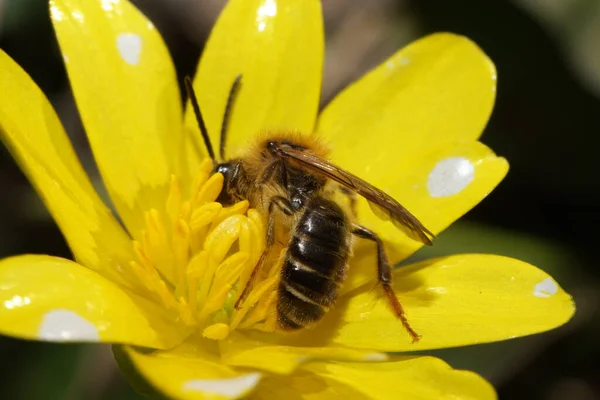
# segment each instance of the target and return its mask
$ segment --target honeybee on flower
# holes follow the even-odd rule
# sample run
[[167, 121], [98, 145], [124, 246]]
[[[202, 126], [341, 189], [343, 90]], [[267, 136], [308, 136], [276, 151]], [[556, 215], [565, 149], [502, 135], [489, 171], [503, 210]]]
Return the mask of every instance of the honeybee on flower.
[[[389, 356], [385, 353], [432, 349], [501, 340], [542, 331], [564, 324], [574, 312], [572, 300], [549, 275], [521, 261], [492, 255], [456, 255], [394, 270], [392, 291], [410, 313], [410, 324], [424, 338], [413, 345], [378, 291], [372, 291], [376, 251], [366, 243], [358, 243], [337, 302], [317, 326], [292, 336], [275, 333], [271, 316], [278, 282], [277, 268], [265, 268], [239, 309], [234, 305], [266, 246], [266, 220], [245, 198], [225, 206], [217, 201], [224, 184], [223, 174], [213, 174], [213, 163], [202, 149], [201, 136], [191, 105], [182, 110], [176, 76], [164, 43], [153, 25], [126, 0], [51, 0], [50, 12], [75, 98], [96, 162], [123, 226], [100, 199], [83, 170], [51, 105], [29, 76], [5, 53], [0, 53], [0, 137], [37, 190], [68, 241], [76, 261], [41, 255], [16, 256], [0, 261], [0, 333], [32, 340], [109, 342], [117, 344], [151, 385], [172, 398], [283, 398], [293, 390], [300, 396], [327, 398], [333, 393], [376, 398], [413, 397], [495, 398], [492, 386], [472, 372], [451, 370], [443, 361], [428, 357]], [[493, 64], [475, 44], [463, 37], [445, 33], [425, 37], [407, 46], [344, 91], [317, 116], [323, 61], [323, 28], [319, 1], [263, 0], [233, 0], [228, 3], [211, 33], [192, 83], [212, 141], [216, 143], [231, 84], [239, 73], [245, 82], [231, 110], [228, 133], [231, 154], [238, 154], [256, 134], [268, 131], [300, 132], [322, 137], [331, 144], [331, 161], [397, 199], [435, 235], [484, 198], [507, 173], [508, 163], [478, 141], [494, 104], [496, 74]], [[393, 266], [421, 246], [372, 214], [366, 201], [359, 198], [355, 206], [358, 220], [381, 235]]]

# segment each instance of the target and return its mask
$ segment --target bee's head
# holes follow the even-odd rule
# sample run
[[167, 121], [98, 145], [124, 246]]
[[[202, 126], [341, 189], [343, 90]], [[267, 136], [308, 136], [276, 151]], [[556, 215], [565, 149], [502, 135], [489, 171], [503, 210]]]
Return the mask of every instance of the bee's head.
[[212, 173], [220, 173], [224, 176], [224, 181], [222, 189], [217, 199], [218, 202], [226, 206], [234, 204], [237, 200], [236, 189], [237, 178], [239, 178], [240, 166], [240, 160], [231, 160], [226, 162], [216, 164]]
[[220, 163], [216, 164], [214, 168], [213, 173], [221, 173], [224, 177], [226, 182], [233, 172], [234, 167], [234, 163], [230, 161], [222, 163]]

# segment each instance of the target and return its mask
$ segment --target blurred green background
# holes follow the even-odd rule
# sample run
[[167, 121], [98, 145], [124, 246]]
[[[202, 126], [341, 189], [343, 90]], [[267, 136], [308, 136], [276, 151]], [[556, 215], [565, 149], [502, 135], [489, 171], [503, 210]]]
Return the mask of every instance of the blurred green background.
[[[488, 252], [513, 256], [532, 263], [551, 273], [576, 300], [579, 312], [569, 324], [550, 333], [494, 344], [436, 352], [457, 368], [473, 369], [489, 379], [497, 388], [501, 399], [600, 399], [600, 270], [596, 253], [600, 215], [599, 141], [600, 127], [600, 0], [525, 0], [503, 1], [459, 0], [324, 0], [327, 48], [323, 104], [346, 85], [400, 47], [425, 34], [436, 31], [451, 31], [469, 36], [485, 50], [497, 65], [499, 76], [497, 105], [482, 140], [511, 162], [511, 170], [505, 181], [479, 206], [441, 235], [433, 248], [418, 254], [414, 258], [463, 252]], [[118, 373], [108, 346], [41, 344], [0, 337], [0, 399], [138, 399]], [[64, 123], [84, 163], [98, 184], [97, 175], [74, 104], [49, 20], [46, 0], [0, 0], [0, 47], [14, 58], [48, 95]], [[59, 230], [5, 149], [0, 147], [0, 257], [24, 253], [42, 253], [71, 257]], [[204, 41], [225, 0], [139, 0], [133, 2], [155, 22], [167, 41], [181, 78], [193, 72]]]

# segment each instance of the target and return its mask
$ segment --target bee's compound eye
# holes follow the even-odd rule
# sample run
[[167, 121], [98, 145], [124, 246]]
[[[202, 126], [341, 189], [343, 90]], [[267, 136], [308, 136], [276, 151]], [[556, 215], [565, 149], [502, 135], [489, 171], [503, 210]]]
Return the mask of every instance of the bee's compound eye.
[[215, 173], [221, 173], [224, 177], [228, 177], [231, 173], [232, 169], [232, 165], [229, 163], [221, 163], [223, 164], [218, 164], [215, 169]]

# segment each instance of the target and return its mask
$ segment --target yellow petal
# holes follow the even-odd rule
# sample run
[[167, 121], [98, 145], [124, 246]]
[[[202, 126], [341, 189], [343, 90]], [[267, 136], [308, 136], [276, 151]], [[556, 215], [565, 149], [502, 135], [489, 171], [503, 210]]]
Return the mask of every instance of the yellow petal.
[[261, 378], [261, 374], [257, 372], [237, 372], [231, 368], [222, 364], [216, 355], [207, 347], [215, 343], [199, 339], [196, 343], [187, 342], [172, 350], [168, 351], [142, 352], [133, 348], [124, 348], [132, 362], [143, 376], [157, 389], [171, 398], [182, 399], [235, 399], [244, 397], [257, 385]]
[[302, 364], [306, 362], [318, 360], [333, 360], [379, 362], [387, 359], [387, 355], [383, 353], [339, 347], [300, 347], [281, 345], [277, 344], [272, 334], [268, 336], [263, 334], [252, 336], [235, 332], [225, 339], [219, 342], [222, 359], [224, 363], [232, 366], [259, 369], [281, 374], [289, 374]]
[[97, 271], [112, 280], [121, 283], [125, 282], [118, 267], [133, 259], [130, 242], [122, 228], [98, 196], [81, 166], [58, 118], [45, 96], [26, 73], [10, 58], [0, 50], [0, 104], [0, 137], [17, 161], [34, 186], [65, 236], [76, 259], [82, 264]]
[[125, 293], [121, 288], [92, 271], [78, 264], [68, 260], [49, 256], [25, 255], [0, 260], [0, 330], [2, 334], [29, 339], [52, 341], [80, 341], [124, 343], [157, 348], [171, 347], [182, 341], [186, 332], [171, 321], [161, 318], [158, 309], [140, 297]]
[[179, 164], [188, 159], [182, 156], [185, 142], [183, 136], [181, 102], [174, 69], [168, 51], [155, 27], [127, 0], [88, 1], [84, 0], [50, 0], [52, 20], [79, 111], [102, 176], [113, 201], [126, 226], [135, 237], [139, 238], [139, 231], [143, 222], [141, 211], [153, 208], [163, 212], [171, 174], [182, 174], [186, 169]]
[[[490, 255], [457, 255], [435, 259], [397, 269], [394, 274], [394, 290], [403, 306], [410, 325], [423, 338], [414, 345], [398, 320], [394, 318], [382, 293], [369, 284], [342, 298], [319, 327], [302, 338], [318, 345], [333, 343], [350, 347], [374, 349], [385, 351], [407, 351], [442, 348], [498, 341], [541, 332], [557, 327], [567, 322], [575, 312], [575, 306], [571, 297], [546, 273], [524, 262], [506, 257]], [[337, 332], [326, 339], [327, 332]]]
[[[504, 158], [498, 157], [488, 148], [479, 142], [452, 142], [443, 144], [407, 159], [389, 158], [385, 163], [373, 166], [367, 175], [368, 179], [400, 202], [435, 234], [439, 233], [486, 197], [507, 173], [508, 164]], [[392, 265], [404, 259], [423, 245], [410, 239], [389, 222], [378, 219], [363, 199], [358, 200], [358, 222], [379, 234], [386, 242], [386, 249]], [[356, 245], [355, 256], [351, 262], [350, 273], [343, 287], [345, 293], [376, 278], [376, 254], [373, 243], [360, 239]]]
[[[316, 0], [233, 0], [228, 2], [212, 31], [201, 58], [194, 85], [214, 148], [218, 152], [219, 136], [229, 90], [237, 75], [242, 74], [241, 85], [230, 118], [227, 143], [227, 155], [232, 155], [258, 133], [265, 130], [279, 130], [312, 132], [317, 114], [321, 86], [324, 46], [323, 27], [320, 2]], [[186, 127], [198, 137], [199, 133], [194, 116], [187, 107]]]
[[441, 360], [431, 357], [396, 357], [397, 361], [371, 364], [338, 362], [332, 363], [309, 363], [291, 376], [266, 378], [259, 386], [253, 398], [258, 399], [277, 399], [289, 398], [292, 392], [304, 399], [332, 399], [337, 398], [373, 400], [404, 399], [453, 399], [491, 400], [497, 398], [494, 388], [481, 377], [470, 371], [454, 370]]
[[[319, 118], [318, 132], [332, 142], [334, 160], [342, 165], [353, 168], [353, 173], [366, 172], [371, 164], [376, 164], [385, 157], [382, 153], [393, 152], [394, 156], [401, 160], [445, 141], [474, 140], [480, 136], [492, 110], [495, 96], [496, 74], [494, 65], [474, 43], [464, 37], [446, 33], [427, 36], [402, 49], [354, 84], [348, 87], [328, 105]], [[367, 162], [361, 166], [357, 157]]]

